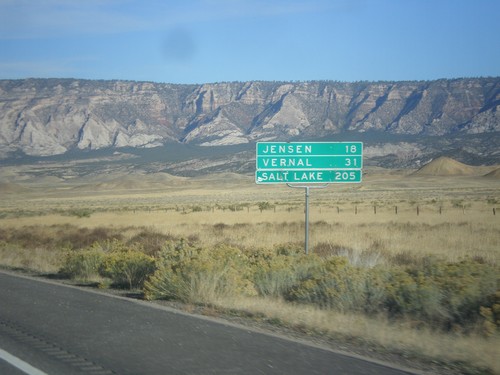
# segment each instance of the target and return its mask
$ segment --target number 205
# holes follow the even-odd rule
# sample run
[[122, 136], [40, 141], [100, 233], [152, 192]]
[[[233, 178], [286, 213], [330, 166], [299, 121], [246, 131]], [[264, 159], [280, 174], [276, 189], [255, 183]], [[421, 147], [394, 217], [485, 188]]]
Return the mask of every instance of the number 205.
[[355, 181], [356, 179], [356, 173], [353, 171], [349, 172], [345, 171], [343, 172], [335, 172], [335, 180], [342, 181]]

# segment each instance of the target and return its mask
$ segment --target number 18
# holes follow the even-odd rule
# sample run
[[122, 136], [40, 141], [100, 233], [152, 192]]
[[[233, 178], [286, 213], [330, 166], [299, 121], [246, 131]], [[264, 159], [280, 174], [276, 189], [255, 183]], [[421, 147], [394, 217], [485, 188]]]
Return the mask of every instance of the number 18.
[[357, 151], [357, 146], [355, 145], [347, 145], [345, 146], [346, 150], [346, 153], [356, 153]]

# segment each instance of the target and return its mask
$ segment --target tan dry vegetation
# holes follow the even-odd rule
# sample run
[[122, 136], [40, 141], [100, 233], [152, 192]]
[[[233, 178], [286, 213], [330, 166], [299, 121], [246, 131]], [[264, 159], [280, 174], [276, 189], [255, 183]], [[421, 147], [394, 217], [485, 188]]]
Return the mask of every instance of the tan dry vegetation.
[[64, 253], [59, 250], [49, 251], [45, 248], [36, 247], [36, 248], [25, 249], [18, 247], [4, 246], [0, 246], [0, 264], [14, 269], [35, 270], [44, 274], [55, 273], [59, 270]]
[[[192, 179], [176, 179], [162, 174], [156, 177], [140, 178], [146, 181], [163, 180], [165, 187], [161, 192], [155, 182], [150, 189], [90, 190], [84, 187], [77, 189], [51, 185], [28, 190], [17, 190], [17, 194], [9, 193], [0, 202], [0, 212], [4, 217], [0, 222], [1, 227], [19, 227], [31, 225], [46, 225], [69, 224], [88, 228], [146, 226], [162, 232], [184, 237], [197, 236], [201, 242], [210, 245], [221, 241], [245, 247], [270, 247], [281, 243], [302, 242], [304, 237], [304, 191], [283, 186], [255, 186], [250, 176], [221, 175]], [[334, 185], [322, 190], [312, 190], [310, 199], [311, 249], [319, 243], [361, 251], [372, 248], [389, 254], [401, 254], [421, 255], [436, 254], [455, 260], [466, 255], [479, 256], [499, 263], [500, 234], [499, 229], [500, 212], [494, 216], [493, 209], [500, 205], [500, 182], [494, 179], [457, 177], [408, 177], [408, 171], [368, 170], [361, 185]], [[269, 202], [274, 208], [260, 212], [257, 202]], [[87, 209], [90, 217], [79, 217], [70, 213]], [[115, 176], [111, 180], [116, 182], [119, 178]], [[124, 180], [130, 182], [130, 176]]]
[[[335, 247], [343, 247], [360, 252], [367, 249], [376, 250], [387, 255], [408, 254], [412, 256], [439, 255], [455, 261], [464, 256], [480, 256], [491, 262], [500, 263], [500, 214], [493, 216], [491, 205], [485, 202], [464, 203], [465, 209], [450, 202], [420, 204], [417, 216], [417, 205], [403, 202], [397, 204], [398, 214], [394, 213], [396, 205], [374, 205], [364, 202], [357, 204], [343, 202], [338, 205], [318, 204], [312, 197], [310, 215], [310, 232], [311, 248], [325, 243]], [[89, 206], [90, 217], [67, 216], [69, 214], [50, 214], [35, 216], [4, 218], [0, 222], [3, 227], [20, 227], [32, 225], [55, 225], [68, 224], [88, 228], [109, 227], [120, 228], [145, 226], [167, 234], [182, 237], [197, 236], [202, 243], [209, 245], [224, 242], [248, 248], [257, 247], [271, 247], [278, 244], [304, 241], [304, 222], [303, 201], [288, 205], [275, 205], [276, 209], [260, 211], [255, 203], [236, 211], [200, 205], [161, 209], [161, 204], [152, 209], [131, 209], [93, 212], [93, 207]], [[201, 207], [205, 211], [193, 212], [193, 207]], [[442, 207], [441, 215], [438, 207]]]
[[[304, 194], [302, 189], [291, 189], [285, 186], [256, 186], [251, 177], [226, 174], [189, 179], [160, 174], [157, 176], [140, 176], [142, 189], [102, 189], [92, 190], [86, 185], [68, 187], [62, 184], [37, 186], [4, 193], [0, 203], [0, 228], [17, 228], [33, 225], [43, 226], [69, 224], [84, 228], [111, 227], [115, 228], [146, 227], [179, 237], [197, 237], [205, 246], [223, 242], [246, 248], [272, 247], [284, 243], [302, 243], [304, 239]], [[411, 172], [374, 169], [367, 169], [363, 184], [334, 185], [325, 189], [311, 190], [310, 205], [310, 248], [320, 247], [325, 251], [328, 247], [349, 249], [355, 255], [366, 250], [375, 251], [386, 257], [397, 256], [416, 257], [436, 255], [455, 261], [465, 256], [477, 256], [491, 262], [500, 263], [500, 212], [493, 216], [493, 210], [500, 208], [500, 182], [495, 179], [478, 177], [408, 176]], [[103, 177], [105, 181], [131, 181], [131, 176], [125, 178]], [[268, 202], [271, 208], [260, 212], [258, 202]], [[144, 182], [153, 182], [150, 189], [144, 188]], [[165, 189], [159, 190], [157, 181], [161, 181]]]

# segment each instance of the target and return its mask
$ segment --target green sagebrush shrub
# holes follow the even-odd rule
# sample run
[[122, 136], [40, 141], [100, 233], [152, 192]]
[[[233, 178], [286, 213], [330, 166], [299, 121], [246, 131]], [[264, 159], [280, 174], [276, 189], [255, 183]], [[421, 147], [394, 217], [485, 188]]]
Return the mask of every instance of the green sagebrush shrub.
[[376, 278], [370, 280], [369, 274], [365, 269], [357, 268], [349, 264], [348, 259], [341, 257], [330, 257], [318, 263], [309, 269], [299, 281], [285, 292], [284, 296], [287, 300], [305, 303], [312, 303], [324, 308], [329, 308], [345, 312], [349, 311], [368, 312], [372, 312], [377, 311], [378, 307], [383, 303], [384, 292], [382, 283]]
[[87, 281], [94, 280], [105, 277], [110, 279], [115, 286], [131, 288], [141, 288], [145, 280], [154, 272], [155, 266], [155, 262], [153, 257], [147, 255], [142, 252], [140, 247], [131, 247], [118, 240], [110, 240], [112, 241], [97, 242], [86, 249], [68, 252], [59, 273], [66, 277]]
[[319, 258], [305, 256], [302, 247], [295, 244], [278, 245], [273, 249], [252, 249], [246, 251], [249, 261], [249, 266], [251, 270], [252, 278], [255, 288], [260, 296], [282, 297], [284, 293], [308, 272], [308, 270], [319, 262]]
[[494, 312], [500, 309], [500, 305], [490, 301], [499, 288], [499, 277], [498, 267], [469, 259], [454, 263], [446, 262], [431, 258], [426, 259], [420, 266], [411, 268], [394, 267], [390, 268], [376, 267], [370, 269], [358, 268], [349, 264], [346, 258], [330, 257], [310, 269], [297, 282], [284, 292], [284, 297], [290, 301], [315, 304], [323, 308], [329, 308], [341, 311], [354, 311], [366, 313], [385, 313], [394, 318], [403, 318], [418, 321], [425, 325], [446, 330], [471, 327], [482, 318], [486, 330], [492, 331], [496, 327], [497, 317]]
[[486, 305], [480, 307], [480, 314], [483, 319], [482, 326], [482, 333], [487, 336], [491, 336], [500, 330], [500, 288], [492, 295], [488, 296]]
[[138, 288], [142, 288], [147, 278], [152, 275], [155, 269], [155, 259], [141, 251], [127, 247], [123, 247], [112, 251], [105, 256], [100, 271], [102, 276], [110, 278], [115, 286], [120, 287], [125, 287], [131, 289]]
[[496, 292], [499, 286], [500, 277], [498, 267], [477, 260], [467, 259], [454, 263], [440, 261], [429, 257], [420, 267], [401, 270], [393, 270], [387, 278], [387, 297], [386, 306], [391, 314], [406, 315], [424, 321], [430, 321], [434, 324], [448, 329], [470, 325], [480, 318], [480, 308], [488, 303], [488, 298]]
[[75, 250], [67, 252], [64, 261], [58, 273], [64, 277], [85, 281], [89, 281], [97, 279], [100, 277], [100, 269], [105, 256], [105, 253], [100, 249], [92, 247], [84, 250]]
[[248, 276], [247, 258], [239, 249], [225, 245], [219, 245], [213, 248], [195, 247], [182, 240], [177, 242], [167, 244], [160, 254], [157, 263], [157, 270], [145, 284], [144, 290], [146, 299], [174, 299], [186, 302], [199, 303], [208, 303], [214, 301], [218, 298], [241, 294], [252, 294], [254, 291]]

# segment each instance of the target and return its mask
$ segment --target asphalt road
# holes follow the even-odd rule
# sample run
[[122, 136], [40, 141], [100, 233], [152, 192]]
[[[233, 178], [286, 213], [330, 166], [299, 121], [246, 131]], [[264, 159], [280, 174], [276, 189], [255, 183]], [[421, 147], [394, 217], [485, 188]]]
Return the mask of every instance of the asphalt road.
[[[150, 303], [114, 297], [81, 289], [0, 272], [0, 349], [49, 375], [89, 374], [94, 375], [119, 374], [162, 374], [301, 374], [398, 375], [410, 373], [380, 364], [336, 353], [327, 349], [273, 335], [266, 334], [213, 319], [209, 319], [178, 312]], [[7, 362], [0, 355], [0, 373], [6, 375], [24, 373]]]

